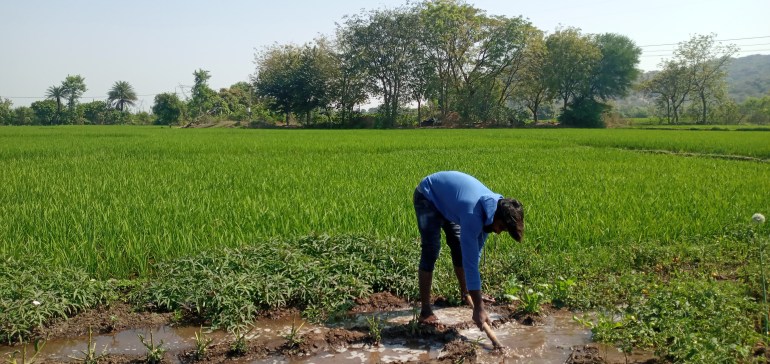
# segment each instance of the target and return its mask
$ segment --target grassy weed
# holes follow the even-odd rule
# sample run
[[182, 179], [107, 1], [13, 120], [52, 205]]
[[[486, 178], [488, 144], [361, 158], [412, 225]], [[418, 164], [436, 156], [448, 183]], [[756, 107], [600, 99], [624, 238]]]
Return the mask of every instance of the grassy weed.
[[19, 337], [29, 338], [35, 328], [41, 328], [55, 318], [65, 318], [87, 309], [116, 298], [114, 290], [110, 284], [90, 278], [81, 268], [60, 268], [53, 270], [48, 269], [48, 263], [45, 259], [31, 257], [23, 261], [9, 257], [0, 260], [0, 321], [0, 340], [9, 344]]
[[176, 260], [160, 264], [158, 269], [165, 271], [163, 279], [154, 281], [135, 295], [149, 304], [163, 310], [171, 311], [184, 309], [211, 321], [213, 327], [232, 328], [253, 321], [260, 310], [284, 307], [312, 307], [317, 319], [323, 319], [334, 313], [339, 307], [346, 307], [355, 298], [365, 296], [372, 292], [385, 290], [404, 295], [415, 294], [416, 283], [413, 277], [410, 253], [391, 245], [391, 241], [352, 236], [309, 236], [293, 239], [268, 241], [258, 246], [210, 252], [196, 257]]

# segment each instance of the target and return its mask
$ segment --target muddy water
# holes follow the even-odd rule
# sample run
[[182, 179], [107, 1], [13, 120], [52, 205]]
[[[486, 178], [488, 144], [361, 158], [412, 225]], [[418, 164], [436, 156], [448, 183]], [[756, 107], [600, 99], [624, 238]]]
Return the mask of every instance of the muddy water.
[[[590, 332], [572, 320], [572, 313], [560, 311], [547, 317], [542, 325], [534, 326], [522, 325], [514, 322], [501, 325], [494, 330], [498, 339], [506, 348], [502, 353], [494, 350], [485, 333], [475, 327], [470, 329], [459, 331], [463, 340], [480, 342], [477, 363], [563, 363], [568, 359], [572, 351], [572, 346], [589, 344], [591, 340]], [[383, 342], [378, 348], [365, 345], [357, 345], [335, 352], [329, 352], [306, 358], [294, 358], [288, 359], [283, 357], [269, 358], [254, 363], [314, 364], [387, 362], [402, 361], [424, 361], [441, 358], [443, 344], [422, 340], [392, 340]], [[443, 324], [452, 325], [469, 322], [472, 312], [470, 308], [443, 308], [434, 311]], [[383, 320], [383, 327], [407, 324], [413, 317], [412, 311], [396, 311], [376, 314]], [[340, 324], [345, 327], [358, 326], [366, 326], [366, 317], [372, 314], [363, 314], [352, 318]], [[491, 313], [490, 318], [493, 322], [502, 319], [499, 315]]]
[[[513, 322], [504, 324], [494, 329], [498, 339], [507, 348], [502, 354], [491, 350], [491, 345], [483, 332], [475, 328], [460, 331], [463, 340], [480, 342], [478, 363], [545, 363], [564, 362], [570, 355], [572, 346], [590, 343], [590, 332], [572, 321], [572, 314], [568, 312], [556, 312], [547, 317], [540, 326], [526, 326]], [[259, 360], [252, 363], [355, 363], [409, 361], [424, 361], [441, 357], [443, 345], [434, 341], [415, 339], [390, 339], [375, 347], [363, 344], [354, 345], [306, 357], [290, 358], [279, 356]], [[108, 335], [100, 335], [92, 337], [98, 353], [142, 355], [147, 351], [138, 338], [139, 333], [149, 338], [151, 332], [156, 343], [163, 339], [165, 349], [179, 353], [194, 348], [196, 327], [175, 327], [165, 326], [151, 330], [130, 330]], [[49, 340], [38, 358], [51, 360], [76, 362], [71, 357], [82, 358], [88, 344], [87, 336], [64, 340]], [[279, 320], [265, 320], [257, 322], [256, 327], [247, 338], [279, 339], [291, 330], [293, 318]], [[443, 324], [452, 325], [470, 321], [471, 309], [462, 307], [437, 309], [435, 313]], [[413, 311], [405, 311], [377, 313], [384, 327], [406, 324], [413, 318]], [[367, 315], [363, 314], [329, 325], [331, 327], [367, 327]], [[233, 338], [221, 331], [205, 333], [216, 341], [229, 340]], [[300, 332], [325, 330], [326, 328], [305, 323]], [[0, 347], [0, 359], [12, 349], [5, 347]], [[493, 314], [489, 317], [494, 321], [502, 318]]]
[[485, 349], [481, 351], [478, 359], [478, 363], [563, 363], [569, 358], [573, 346], [584, 345], [591, 342], [591, 336], [590, 332], [572, 320], [572, 313], [560, 311], [546, 317], [542, 325], [532, 326], [527, 326], [514, 322], [503, 324], [494, 330], [498, 339], [505, 348], [502, 354], [492, 350], [485, 333], [474, 327], [459, 333], [469, 340], [481, 340]]
[[[195, 348], [195, 333], [200, 332], [201, 328], [197, 327], [181, 327], [164, 326], [153, 329], [146, 329], [128, 330], [106, 335], [93, 335], [91, 343], [97, 354], [115, 354], [144, 355], [147, 350], [140, 340], [139, 335], [145, 336], [145, 342], [149, 344], [152, 335], [153, 342], [157, 345], [163, 342], [162, 347], [169, 352], [183, 352]], [[78, 362], [74, 358], [83, 358], [89, 346], [88, 336], [65, 339], [56, 339], [47, 341], [38, 356], [39, 361], [67, 361]], [[268, 340], [280, 338], [291, 330], [293, 319], [284, 320], [266, 320], [258, 322], [256, 327], [246, 335], [246, 339], [263, 338]], [[214, 343], [226, 339], [230, 340], [233, 336], [221, 331], [208, 331], [204, 329], [203, 333], [206, 338], [212, 338]], [[0, 363], [10, 353], [21, 348], [15, 347], [0, 346]], [[27, 346], [27, 357], [34, 353], [32, 346]], [[298, 320], [295, 325], [299, 326], [303, 321]]]

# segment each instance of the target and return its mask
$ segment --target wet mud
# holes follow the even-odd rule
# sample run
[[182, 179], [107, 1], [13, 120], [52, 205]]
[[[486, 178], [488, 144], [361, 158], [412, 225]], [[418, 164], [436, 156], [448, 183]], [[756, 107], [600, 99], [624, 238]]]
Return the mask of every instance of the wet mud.
[[[356, 306], [344, 317], [331, 322], [319, 324], [303, 321], [296, 309], [267, 312], [244, 337], [242, 351], [233, 350], [238, 337], [223, 331], [207, 331], [204, 326], [174, 326], [172, 314], [135, 312], [126, 304], [90, 311], [40, 330], [39, 335], [49, 338], [37, 358], [42, 363], [80, 363], [89, 349], [88, 328], [94, 329], [90, 346], [101, 358], [100, 363], [146, 363], [147, 347], [140, 342], [139, 334], [165, 349], [163, 363], [368, 363], [373, 362], [396, 363], [452, 363], [459, 362], [492, 363], [626, 363], [626, 357], [614, 348], [594, 345], [589, 331], [572, 320], [572, 312], [552, 310], [543, 315], [522, 315], [509, 305], [492, 305], [487, 308], [497, 337], [506, 349], [495, 349], [484, 332], [475, 327], [471, 320], [472, 310], [468, 307], [436, 307], [434, 311], [440, 322], [434, 326], [416, 323], [416, 311], [408, 302], [387, 293], [379, 293], [356, 301]], [[196, 333], [210, 339], [204, 356], [196, 356]], [[630, 357], [629, 363], [653, 362], [649, 352]], [[22, 347], [0, 346], [0, 358], [4, 359]], [[378, 330], [372, 330], [373, 323]]]

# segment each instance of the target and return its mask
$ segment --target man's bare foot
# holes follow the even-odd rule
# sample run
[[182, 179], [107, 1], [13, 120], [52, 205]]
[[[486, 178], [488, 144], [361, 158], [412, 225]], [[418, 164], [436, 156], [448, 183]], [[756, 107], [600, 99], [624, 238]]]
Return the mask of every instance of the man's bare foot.
[[421, 313], [419, 317], [418, 318], [418, 322], [422, 324], [433, 325], [439, 324], [439, 320], [437, 316], [431, 312], [427, 313]]

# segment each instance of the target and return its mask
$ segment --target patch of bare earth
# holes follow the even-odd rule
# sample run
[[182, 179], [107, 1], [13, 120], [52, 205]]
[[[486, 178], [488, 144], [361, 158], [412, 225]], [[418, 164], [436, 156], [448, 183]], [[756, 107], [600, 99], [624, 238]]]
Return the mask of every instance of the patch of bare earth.
[[80, 313], [70, 318], [57, 320], [44, 328], [38, 329], [35, 335], [42, 339], [77, 337], [87, 335], [90, 327], [94, 334], [106, 334], [124, 330], [167, 325], [171, 323], [172, 313], [138, 312], [130, 305], [123, 303], [117, 302], [109, 305], [100, 307]]
[[637, 364], [657, 364], [666, 362], [652, 356], [652, 353], [633, 353], [628, 355], [624, 355], [615, 348], [602, 347], [598, 344], [593, 343], [574, 347], [572, 353], [564, 364], [609, 364], [622, 363], [626, 364], [630, 363]]
[[410, 304], [402, 298], [396, 296], [388, 292], [378, 292], [364, 298], [357, 298], [355, 301], [356, 305], [351, 310], [352, 313], [372, 312], [379, 311], [386, 311], [402, 309], [410, 307]]

